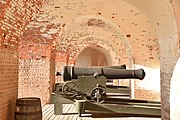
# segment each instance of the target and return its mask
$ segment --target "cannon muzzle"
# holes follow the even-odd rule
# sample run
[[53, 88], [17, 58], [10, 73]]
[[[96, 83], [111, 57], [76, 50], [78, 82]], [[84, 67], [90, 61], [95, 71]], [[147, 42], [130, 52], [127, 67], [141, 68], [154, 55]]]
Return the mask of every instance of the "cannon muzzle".
[[97, 67], [92, 67], [88, 68], [82, 67], [65, 66], [64, 67], [63, 72], [61, 74], [63, 77], [64, 81], [68, 81], [73, 79], [77, 79], [79, 75], [80, 76], [94, 76], [96, 75], [101, 76], [105, 76], [107, 80], [108, 79], [140, 79], [140, 80], [144, 79], [145, 75], [145, 71], [142, 69], [132, 70], [122, 69], [112, 68], [104, 67], [106, 68], [101, 67], [103, 68]]

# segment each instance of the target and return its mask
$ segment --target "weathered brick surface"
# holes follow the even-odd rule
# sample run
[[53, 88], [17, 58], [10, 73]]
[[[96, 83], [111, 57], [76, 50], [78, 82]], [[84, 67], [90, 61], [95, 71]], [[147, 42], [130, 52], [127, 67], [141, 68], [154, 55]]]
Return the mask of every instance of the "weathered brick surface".
[[161, 101], [160, 92], [160, 70], [156, 68], [151, 68], [142, 66], [138, 66], [137, 64], [136, 68], [142, 68], [144, 69], [146, 74], [144, 79], [142, 80], [137, 80], [133, 81], [134, 85], [134, 98], [149, 100], [152, 100]]
[[149, 100], [156, 101], [160, 101], [160, 92], [158, 91], [149, 90], [141, 89], [136, 89], [135, 91], [136, 97], [134, 98], [138, 99]]
[[[77, 59], [81, 52], [88, 47], [93, 48], [99, 49], [101, 48], [106, 50], [106, 53], [112, 56], [104, 55], [112, 60], [109, 65], [113, 64], [122, 64], [124, 63], [131, 66], [134, 64], [141, 65], [148, 67], [159, 67], [159, 51], [158, 40], [157, 36], [148, 19], [144, 15], [143, 13], [134, 7], [123, 2], [116, 1], [116, 5], [108, 1], [107, 3], [99, 4], [106, 8], [102, 10], [97, 9], [99, 1], [76, 1], [72, 2], [66, 1], [60, 1], [56, 0], [51, 2], [51, 4], [46, 4], [34, 17], [32, 22], [28, 25], [24, 34], [21, 38], [21, 46], [19, 50], [21, 59], [26, 59], [37, 59], [39, 53], [39, 59], [41, 59], [42, 54], [45, 54], [45, 50], [41, 47], [46, 46], [45, 49], [51, 44], [53, 45], [48, 47], [52, 50], [54, 45], [56, 52], [56, 65], [54, 70], [61, 71], [63, 65], [76, 65]], [[139, 94], [137, 92], [139, 98], [149, 99], [149, 97]], [[114, 7], [109, 8], [109, 4], [113, 4]], [[144, 81], [151, 81], [151, 77]], [[119, 11], [128, 11], [128, 13], [122, 12], [116, 12]], [[89, 16], [87, 15], [100, 15], [98, 16]], [[136, 89], [140, 89], [138, 84]], [[155, 85], [154, 81], [151, 83]], [[48, 58], [50, 54], [47, 54]], [[127, 6], [125, 8], [122, 6]], [[61, 13], [61, 16], [58, 14]], [[120, 6], [123, 8], [122, 10]], [[86, 11], [85, 13], [82, 11]], [[33, 44], [38, 43], [40, 44]]]
[[23, 35], [20, 39], [21, 39], [19, 49], [18, 47], [19, 57], [19, 88], [18, 93], [19, 91], [18, 97], [22, 97], [35, 96], [41, 98], [42, 105], [46, 103], [49, 103], [50, 97], [50, 95], [54, 89], [55, 77], [55, 56], [53, 51], [52, 40], [46, 39], [46, 37], [41, 36], [41, 33], [39, 29], [31, 29], [27, 28]]
[[19, 38], [23, 33], [24, 28], [25, 28], [31, 19], [34, 12], [35, 13], [40, 8], [43, 2], [44, 1], [34, 1], [36, 0], [31, 1], [15, 0], [10, 0], [4, 1], [5, 0], [1, 1], [1, 5], [0, 5], [2, 16], [0, 16], [1, 34], [2, 41], [1, 42], [0, 47], [2, 48], [6, 48], [14, 50], [17, 50], [19, 43]]
[[1, 0], [0, 3], [0, 87], [0, 102], [1, 100], [0, 107], [0, 119], [3, 120], [13, 120], [14, 114], [15, 102], [17, 98], [18, 90], [18, 55], [17, 50], [19, 43], [19, 38], [23, 33], [23, 31], [31, 19], [32, 18], [32, 14], [36, 12], [41, 6], [43, 1], [38, 1], [32, 0], [34, 1], [13, 0]]
[[42, 105], [49, 102], [49, 97], [52, 92], [54, 83], [53, 82], [54, 78], [53, 80], [54, 71], [52, 66], [50, 65], [53, 65], [53, 61], [49, 62], [51, 61], [47, 59], [36, 60], [32, 59], [22, 59], [24, 60], [19, 60], [19, 76], [18, 74], [19, 79], [18, 92], [18, 97], [28, 97], [33, 96], [41, 98]]
[[3, 120], [13, 120], [15, 108], [15, 102], [17, 98], [18, 90], [18, 57], [17, 52], [11, 51], [4, 49], [0, 49], [0, 102], [0, 119]]
[[[161, 76], [161, 89], [162, 111], [162, 119], [170, 119], [170, 85], [174, 67], [177, 60], [177, 51], [178, 49], [176, 45], [177, 36], [178, 32], [173, 28], [176, 24], [173, 17], [175, 15], [178, 30], [180, 27], [179, 4], [179, 0], [167, 1], [160, 0], [142, 1], [138, 1], [126, 0], [126, 2], [118, 0], [113, 1], [109, 0], [105, 2], [98, 0], [72, 0], [68, 1], [60, 0], [51, 0], [48, 4], [44, 4], [42, 9], [39, 9], [44, 2], [41, 0], [22, 1], [24, 0], [2, 0], [0, 3], [0, 47], [4, 51], [1, 59], [5, 58], [5, 63], [0, 63], [1, 67], [0, 69], [8, 69], [4, 72], [11, 73], [17, 73], [13, 66], [8, 60], [7, 55], [11, 57], [18, 52], [19, 58], [19, 97], [32, 96], [39, 96], [44, 104], [48, 101], [50, 93], [53, 89], [54, 80], [59, 83], [61, 78], [55, 78], [54, 73], [56, 71], [61, 71], [63, 65], [75, 65], [79, 62], [77, 60], [81, 53], [87, 48], [96, 48], [111, 61], [109, 65], [122, 64], [126, 64], [131, 68], [139, 68], [139, 66], [143, 66], [148, 74], [143, 81], [134, 81], [134, 97], [137, 98], [144, 99], [159, 100], [160, 94], [160, 88], [157, 86], [150, 86], [150, 85], [160, 84], [160, 78]], [[0, 83], [3, 87], [0, 88], [8, 92], [0, 92], [3, 97], [10, 93], [17, 96], [17, 90], [12, 92], [9, 87], [13, 89], [12, 85], [5, 87], [10, 78], [11, 79], [10, 75], [2, 75]], [[0, 104], [0, 110], [5, 109], [0, 116], [3, 120], [7, 118], [7, 111], [13, 112], [13, 109], [7, 107], [8, 99], [3, 100], [2, 104]], [[159, 77], [153, 75], [161, 68]], [[17, 63], [16, 59], [14, 59], [11, 62]], [[32, 88], [34, 89], [29, 88], [28, 83]], [[171, 12], [171, 4], [173, 8]], [[145, 5], [147, 9], [143, 9]], [[11, 97], [14, 98], [13, 102], [15, 101], [15, 97]]]

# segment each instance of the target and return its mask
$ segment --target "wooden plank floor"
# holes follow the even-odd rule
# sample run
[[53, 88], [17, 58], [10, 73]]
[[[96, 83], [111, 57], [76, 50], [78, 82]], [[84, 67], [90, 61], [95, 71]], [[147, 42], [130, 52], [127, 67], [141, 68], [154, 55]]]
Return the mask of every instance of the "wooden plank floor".
[[137, 117], [118, 117], [108, 118], [110, 117], [106, 118], [92, 118], [91, 114], [83, 114], [82, 117], [79, 117], [78, 114], [75, 113], [74, 105], [72, 104], [64, 104], [63, 107], [63, 113], [65, 114], [61, 115], [54, 115], [54, 105], [52, 104], [47, 104], [42, 107], [43, 120], [161, 120], [161, 118], [153, 118]]

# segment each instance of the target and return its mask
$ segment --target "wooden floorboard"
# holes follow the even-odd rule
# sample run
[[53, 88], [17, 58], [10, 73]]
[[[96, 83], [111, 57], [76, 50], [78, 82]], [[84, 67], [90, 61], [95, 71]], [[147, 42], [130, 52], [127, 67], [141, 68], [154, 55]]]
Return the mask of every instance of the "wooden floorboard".
[[75, 113], [75, 109], [73, 104], [64, 104], [63, 107], [63, 115], [54, 115], [54, 105], [52, 104], [47, 104], [43, 106], [42, 109], [43, 120], [161, 120], [161, 118], [153, 118], [137, 117], [116, 117], [108, 118], [110, 117], [106, 118], [92, 118], [91, 114], [83, 114], [82, 117], [79, 117], [78, 114]]

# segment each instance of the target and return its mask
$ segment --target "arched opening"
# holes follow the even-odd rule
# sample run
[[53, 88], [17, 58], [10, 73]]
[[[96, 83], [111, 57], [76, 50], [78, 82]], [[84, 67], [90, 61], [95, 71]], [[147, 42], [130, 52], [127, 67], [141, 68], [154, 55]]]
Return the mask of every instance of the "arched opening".
[[[0, 50], [2, 60], [1, 65], [3, 69], [3, 75], [1, 83], [5, 84], [5, 82], [12, 82], [9, 76], [17, 83], [19, 79], [23, 81], [22, 83], [28, 87], [30, 87], [29, 80], [33, 80], [32, 83], [38, 88], [39, 92], [38, 96], [44, 95], [40, 91], [45, 91], [43, 88], [49, 89], [49, 82], [47, 82], [54, 74], [53, 70], [50, 67], [54, 64], [49, 57], [50, 54], [45, 46], [49, 47], [57, 38], [63, 27], [71, 20], [77, 17], [87, 15], [95, 15], [102, 16], [111, 20], [115, 23], [117, 23], [131, 43], [133, 52], [133, 56], [136, 64], [147, 67], [149, 76], [154, 76], [154, 80], [160, 77], [155, 77], [156, 69], [153, 73], [149, 68], [162, 69], [158, 74], [161, 73], [161, 81], [162, 119], [168, 119], [169, 117], [170, 97], [179, 94], [177, 93], [170, 95], [176, 88], [172, 85], [178, 85], [177, 78], [170, 78], [176, 74], [177, 70], [173, 71], [175, 65], [179, 56], [177, 55], [178, 35], [177, 27], [179, 28], [179, 19], [179, 4], [178, 0], [171, 1], [167, 0], [141, 0], [137, 1], [129, 0], [113, 0], [115, 1], [107, 0], [106, 2], [98, 1], [90, 1], [88, 0], [70, 4], [69, 1], [65, 1], [61, 0], [57, 1], [47, 0], [44, 5], [43, 1], [35, 2], [31, 2], [25, 5], [27, 1], [21, 1], [13, 2], [9, 1], [3, 3], [1, 7], [2, 19], [2, 26], [0, 32], [2, 35], [0, 38], [1, 41], [0, 46], [4, 49]], [[62, 65], [66, 64], [69, 54], [66, 50], [61, 52], [60, 61], [58, 64]], [[17, 93], [17, 84], [11, 84], [15, 89], [6, 90], [13, 87], [12, 86], [6, 87], [5, 91], [2, 98], [6, 98], [7, 93]], [[103, 21], [95, 19], [95, 21], [91, 21], [89, 25], [102, 26], [99, 28], [104, 30]], [[140, 85], [145, 88], [151, 88], [150, 84], [155, 87], [156, 82], [152, 82], [149, 78], [147, 84], [141, 83]], [[117, 48], [121, 47], [117, 40], [112, 40], [112, 46], [117, 45]], [[9, 96], [5, 101], [12, 97], [14, 102], [18, 95], [14, 95], [15, 97]], [[155, 29], [155, 35], [149, 28]], [[24, 42], [18, 37], [24, 36]], [[40, 47], [42, 51], [36, 52], [33, 51], [39, 49]], [[19, 45], [21, 44], [20, 50], [16, 51]], [[69, 41], [63, 41], [62, 44], [66, 44]], [[23, 53], [28, 58], [22, 58]], [[40, 10], [37, 8], [41, 8], [42, 3], [44, 8]], [[150, 26], [146, 29], [146, 22]], [[26, 87], [22, 87], [22, 90], [26, 91]], [[34, 58], [38, 52], [37, 60]], [[49, 55], [44, 55], [46, 50]], [[149, 19], [143, 19], [145, 15]], [[9, 69], [4, 71], [5, 67], [3, 66], [9, 66], [5, 69]], [[17, 16], [14, 12], [21, 14]], [[175, 19], [174, 14], [178, 14]], [[11, 70], [13, 74], [8, 74]], [[37, 48], [33, 49], [36, 45], [37, 42]], [[156, 58], [157, 62], [152, 60]], [[175, 9], [171, 6], [178, 7]], [[19, 68], [20, 72], [16, 72]], [[46, 97], [46, 101], [50, 97]], [[6, 108], [10, 105], [6, 104]], [[40, 14], [33, 14], [38, 13], [38, 9]], [[111, 40], [106, 42], [111, 43]], [[21, 58], [15, 57], [13, 56], [18, 56]], [[16, 7], [19, 9], [16, 11]], [[99, 24], [93, 24], [97, 22]], [[100, 32], [98, 30], [94, 32]], [[28, 30], [28, 34], [24, 34], [27, 32]], [[152, 44], [149, 44], [151, 40]], [[28, 41], [31, 44], [27, 44]], [[38, 83], [37, 79], [40, 80]], [[160, 55], [158, 50], [160, 50]], [[17, 61], [19, 61], [19, 66]], [[147, 37], [150, 36], [150, 39]], [[13, 66], [10, 64], [13, 63]]]
[[111, 58], [111, 56], [110, 55], [106, 56], [103, 52], [102, 54], [103, 49], [101, 48], [97, 49], [99, 48], [95, 48], [87, 47], [89, 48], [85, 48], [78, 56], [76, 60], [75, 66], [81, 66], [85, 67], [90, 66], [107, 66], [112, 63], [109, 63], [110, 61], [109, 62], [107, 58]]

